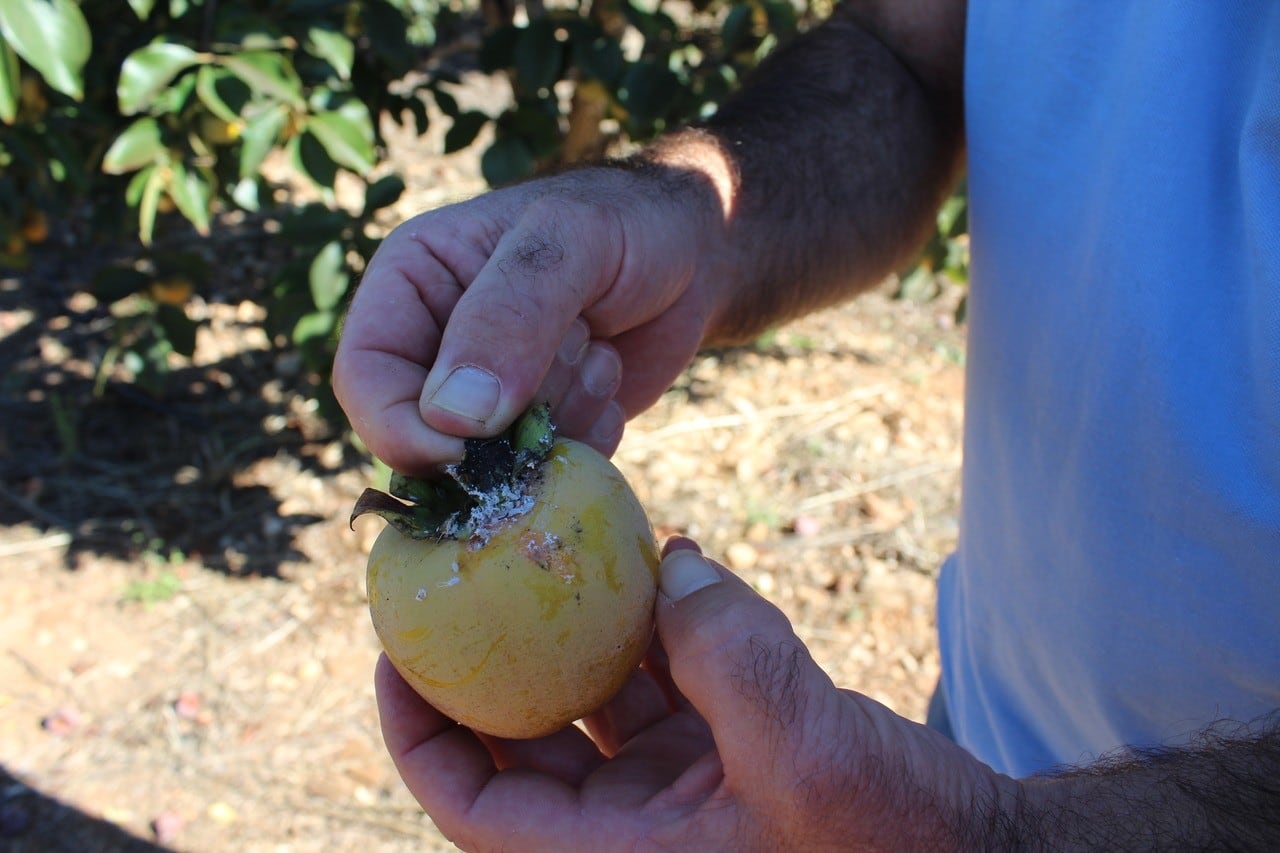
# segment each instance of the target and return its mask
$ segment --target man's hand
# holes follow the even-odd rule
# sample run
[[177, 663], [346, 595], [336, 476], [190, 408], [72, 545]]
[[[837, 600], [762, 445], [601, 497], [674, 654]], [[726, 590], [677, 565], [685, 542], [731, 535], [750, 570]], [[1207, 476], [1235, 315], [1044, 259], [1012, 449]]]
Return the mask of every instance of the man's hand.
[[705, 224], [716, 222], [715, 193], [692, 179], [680, 182], [681, 197], [657, 175], [619, 169], [591, 169], [521, 185], [416, 217], [397, 228], [378, 250], [350, 307], [335, 362], [334, 388], [354, 427], [372, 452], [396, 470], [425, 474], [437, 463], [460, 458], [463, 438], [499, 433], [533, 400], [550, 402], [560, 431], [610, 454], [619, 441], [626, 416], [651, 404], [689, 361], [702, 339], [709, 312], [707, 296], [692, 286]]
[[837, 689], [811, 658], [783, 615], [738, 579], [682, 542], [665, 554], [657, 614], [659, 640], [646, 664], [609, 705], [585, 721], [588, 734], [572, 726], [538, 741], [506, 741], [478, 735], [436, 712], [406, 686], [384, 656], [376, 677], [385, 742], [407, 786], [444, 833], [465, 849], [588, 851], [652, 849], [725, 850], [856, 849], [865, 847], [947, 849], [982, 843], [995, 816], [1013, 808], [1020, 786], [990, 770], [945, 738], [856, 693]]

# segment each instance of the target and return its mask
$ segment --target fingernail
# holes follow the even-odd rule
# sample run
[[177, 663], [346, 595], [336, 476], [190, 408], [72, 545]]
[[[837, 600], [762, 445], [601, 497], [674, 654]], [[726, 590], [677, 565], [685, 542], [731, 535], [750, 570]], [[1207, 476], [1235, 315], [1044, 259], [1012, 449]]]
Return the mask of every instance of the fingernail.
[[625, 413], [620, 404], [615, 401], [611, 401], [594, 424], [589, 432], [589, 437], [592, 443], [597, 446], [609, 446], [615, 444], [623, 430], [626, 419]]
[[586, 323], [578, 318], [570, 327], [558, 350], [558, 359], [567, 365], [576, 365], [581, 358], [590, 340], [590, 332]]
[[609, 396], [616, 387], [621, 371], [621, 366], [617, 357], [610, 347], [592, 347], [588, 351], [581, 369], [581, 377], [583, 385], [590, 395], [597, 397]]
[[677, 601], [698, 590], [719, 582], [721, 578], [714, 566], [695, 550], [681, 549], [671, 552], [663, 558], [660, 567], [660, 587], [664, 595], [672, 601]]
[[468, 365], [456, 368], [429, 399], [428, 404], [483, 424], [493, 415], [497, 407], [500, 393], [500, 385], [497, 378], [490, 372], [478, 367]]

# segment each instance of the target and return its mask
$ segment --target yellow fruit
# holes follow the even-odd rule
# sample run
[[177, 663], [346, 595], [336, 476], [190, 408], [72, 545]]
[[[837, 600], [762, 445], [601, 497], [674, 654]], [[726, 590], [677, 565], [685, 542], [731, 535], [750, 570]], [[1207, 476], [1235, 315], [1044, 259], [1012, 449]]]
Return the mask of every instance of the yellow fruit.
[[180, 307], [186, 304], [194, 290], [193, 284], [187, 279], [180, 276], [153, 281], [148, 289], [152, 299], [159, 303]]
[[525, 739], [547, 735], [597, 709], [613, 697], [640, 662], [650, 642], [659, 555], [650, 523], [623, 476], [606, 458], [584, 444], [558, 438], [539, 469], [472, 516], [468, 529], [454, 539], [415, 539], [390, 526], [379, 535], [369, 557], [367, 580], [372, 623], [391, 661], [407, 682], [432, 705], [468, 727], [496, 736]]
[[38, 244], [47, 240], [49, 233], [48, 219], [44, 212], [38, 209], [33, 208], [27, 210], [22, 217], [20, 225], [21, 234], [29, 244]]
[[244, 128], [244, 124], [241, 120], [228, 121], [210, 114], [201, 115], [199, 123], [199, 131], [202, 138], [211, 145], [229, 145], [239, 139]]

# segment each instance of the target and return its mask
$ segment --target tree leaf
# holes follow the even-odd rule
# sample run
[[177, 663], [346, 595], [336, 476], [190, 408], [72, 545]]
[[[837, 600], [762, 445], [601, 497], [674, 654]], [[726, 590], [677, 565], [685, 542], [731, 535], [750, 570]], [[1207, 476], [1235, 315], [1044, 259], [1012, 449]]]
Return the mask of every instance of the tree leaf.
[[388, 174], [366, 188], [363, 214], [367, 216], [378, 210], [388, 207], [398, 201], [405, 189], [405, 182], [398, 174]]
[[317, 311], [302, 316], [295, 325], [292, 334], [292, 338], [295, 345], [302, 345], [316, 338], [327, 337], [333, 330], [336, 319], [333, 313], [328, 311]]
[[371, 123], [365, 126], [350, 114], [348, 106], [348, 111], [332, 111], [315, 114], [308, 119], [306, 129], [317, 139], [334, 162], [359, 174], [367, 173], [375, 164]]
[[153, 117], [143, 117], [135, 121], [118, 136], [103, 157], [102, 166], [103, 171], [109, 174], [125, 174], [157, 161], [167, 149], [163, 142], [159, 125]]
[[308, 30], [304, 47], [307, 52], [327, 62], [342, 80], [350, 79], [355, 54], [354, 44], [344, 35], [336, 29], [325, 25], [316, 25]]
[[127, 0], [130, 6], [139, 20], [147, 21], [154, 6], [155, 0]]
[[556, 39], [555, 26], [548, 18], [538, 18], [520, 31], [514, 48], [513, 57], [517, 82], [531, 94], [552, 87], [560, 75], [566, 48]]
[[200, 67], [196, 75], [196, 93], [201, 102], [213, 115], [226, 122], [233, 123], [241, 120], [241, 111], [250, 99], [252, 92], [244, 81], [230, 73], [226, 69], [207, 64]]
[[741, 3], [733, 6], [725, 17], [721, 30], [721, 44], [724, 55], [730, 55], [738, 51], [752, 30], [753, 22], [754, 7], [747, 3]]
[[330, 311], [338, 305], [346, 294], [350, 282], [345, 262], [345, 253], [341, 244], [337, 241], [331, 241], [322, 247], [313, 259], [309, 268], [308, 281], [311, 294], [316, 307], [322, 311]]
[[17, 55], [0, 35], [0, 120], [7, 124], [12, 124], [16, 118], [20, 99], [20, 71]]
[[472, 144], [482, 129], [490, 120], [486, 114], [474, 110], [459, 114], [454, 120], [445, 136], [444, 153], [449, 154], [463, 149]]
[[352, 221], [348, 213], [342, 209], [334, 210], [321, 203], [311, 203], [284, 216], [280, 222], [280, 237], [296, 243], [307, 242], [314, 244], [339, 240]]
[[160, 168], [151, 169], [148, 179], [142, 189], [139, 205], [139, 238], [143, 244], [149, 246], [152, 240], [159, 198], [164, 188], [165, 176]]
[[572, 45], [574, 65], [583, 76], [596, 79], [611, 87], [615, 85], [626, 65], [626, 60], [618, 40], [608, 37], [595, 27], [583, 27], [575, 31]]
[[481, 71], [490, 74], [513, 66], [516, 45], [523, 31], [511, 24], [506, 24], [491, 31], [484, 36], [478, 55]]
[[174, 352], [189, 358], [194, 354], [199, 323], [187, 316], [184, 310], [176, 306], [162, 304], [157, 306], [156, 317], [158, 323]]
[[90, 289], [94, 296], [102, 303], [109, 304], [139, 291], [146, 287], [151, 281], [150, 276], [132, 268], [116, 266], [103, 267], [95, 276]]
[[117, 96], [121, 112], [126, 115], [133, 115], [152, 107], [158, 98], [183, 71], [200, 61], [200, 55], [190, 47], [172, 42], [156, 42], [136, 50], [127, 56], [121, 68], [117, 91]]
[[622, 79], [619, 92], [619, 100], [636, 122], [648, 124], [666, 116], [679, 90], [679, 79], [666, 65], [654, 60], [644, 60], [634, 63]]
[[300, 108], [304, 106], [301, 81], [287, 56], [271, 51], [249, 51], [220, 57], [218, 61], [243, 81], [255, 92], [263, 96]]
[[24, 60], [39, 72], [50, 87], [77, 100], [83, 100], [83, 68], [90, 55], [92, 40], [88, 25], [75, 0], [4, 0], [0, 5], [0, 34]]
[[522, 139], [512, 136], [498, 137], [482, 156], [481, 163], [482, 174], [490, 186], [499, 186], [523, 179], [532, 174], [536, 165], [535, 158], [527, 145]]
[[201, 236], [208, 235], [210, 228], [210, 202], [212, 195], [212, 189], [198, 170], [188, 170], [185, 165], [179, 162], [174, 162], [166, 189], [178, 209], [193, 225]]
[[239, 176], [243, 179], [254, 178], [268, 155], [280, 140], [281, 134], [288, 120], [288, 112], [285, 106], [275, 105], [270, 108], [247, 118], [240, 137], [241, 143], [239, 169]]
[[318, 187], [332, 192], [337, 178], [338, 164], [332, 159], [323, 145], [313, 133], [308, 130], [289, 140], [288, 147], [292, 164], [298, 171], [305, 175]]

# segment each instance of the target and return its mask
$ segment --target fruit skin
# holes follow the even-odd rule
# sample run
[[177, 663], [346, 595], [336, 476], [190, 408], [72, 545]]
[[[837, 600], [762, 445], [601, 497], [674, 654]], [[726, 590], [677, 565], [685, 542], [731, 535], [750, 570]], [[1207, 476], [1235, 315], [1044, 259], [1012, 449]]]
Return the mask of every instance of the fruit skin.
[[389, 658], [406, 682], [435, 707], [467, 727], [505, 738], [532, 738], [550, 734], [602, 706], [614, 696], [644, 656], [652, 636], [659, 556], [652, 528], [640, 504], [618, 470], [603, 456], [579, 442], [558, 438], [544, 466], [541, 481], [533, 487], [535, 503], [526, 514], [498, 525], [488, 536], [459, 540], [414, 540], [387, 526], [370, 552], [367, 581], [372, 622]]

